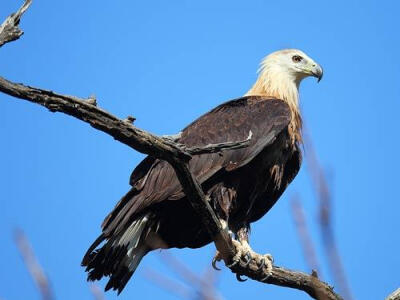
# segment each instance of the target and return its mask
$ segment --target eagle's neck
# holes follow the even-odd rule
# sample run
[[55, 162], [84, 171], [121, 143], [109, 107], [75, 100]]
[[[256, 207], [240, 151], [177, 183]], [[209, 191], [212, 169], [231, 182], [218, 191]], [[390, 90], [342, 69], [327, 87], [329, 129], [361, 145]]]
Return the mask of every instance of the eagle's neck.
[[293, 143], [302, 141], [301, 134], [302, 123], [299, 106], [299, 94], [298, 89], [301, 79], [298, 80], [294, 75], [283, 72], [276, 68], [270, 68], [264, 65], [260, 72], [260, 74], [256, 82], [246, 94], [246, 96], [254, 95], [271, 97], [282, 100], [287, 103], [291, 111], [292, 117], [291, 123], [289, 125], [289, 133]]

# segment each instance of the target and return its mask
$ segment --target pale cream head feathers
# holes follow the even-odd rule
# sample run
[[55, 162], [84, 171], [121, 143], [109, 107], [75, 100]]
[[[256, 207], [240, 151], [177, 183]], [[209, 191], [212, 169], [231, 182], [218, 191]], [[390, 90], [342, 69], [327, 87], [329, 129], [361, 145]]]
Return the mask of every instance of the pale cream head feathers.
[[289, 106], [292, 112], [292, 120], [291, 127], [295, 140], [301, 140], [300, 134], [301, 126], [301, 119], [299, 109], [299, 95], [298, 90], [301, 80], [309, 76], [317, 77], [318, 81], [322, 78], [323, 72], [321, 66], [303, 52], [296, 49], [286, 49], [272, 53], [263, 59], [259, 71], [259, 75], [256, 82], [245, 95], [259, 95], [273, 97], [285, 101]]

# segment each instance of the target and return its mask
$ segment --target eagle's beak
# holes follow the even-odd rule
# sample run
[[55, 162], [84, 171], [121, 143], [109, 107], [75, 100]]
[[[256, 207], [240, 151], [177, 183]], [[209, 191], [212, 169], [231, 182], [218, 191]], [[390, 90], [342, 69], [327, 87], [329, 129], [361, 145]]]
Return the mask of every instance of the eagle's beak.
[[323, 70], [321, 66], [317, 64], [314, 64], [311, 69], [312, 76], [316, 77], [318, 80], [319, 83], [323, 76]]

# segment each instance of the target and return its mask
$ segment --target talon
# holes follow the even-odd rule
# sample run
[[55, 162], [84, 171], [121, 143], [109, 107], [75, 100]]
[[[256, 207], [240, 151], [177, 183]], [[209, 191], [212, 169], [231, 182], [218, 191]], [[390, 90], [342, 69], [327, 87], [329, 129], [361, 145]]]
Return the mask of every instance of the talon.
[[248, 280], [246, 279], [242, 279], [240, 274], [236, 274], [236, 277], [239, 282], [244, 282]]
[[251, 261], [252, 260], [252, 256], [251, 256], [250, 252], [247, 252], [245, 256], [243, 257], [246, 259], [245, 264], [244, 266], [247, 267]]
[[268, 279], [268, 278], [272, 275], [268, 274], [263, 278], [260, 280], [263, 282]]
[[258, 265], [259, 271], [262, 271], [265, 265], [265, 259], [263, 258], [261, 258], [260, 263], [259, 267]]
[[212, 261], [212, 265], [213, 269], [217, 270], [218, 271], [222, 270], [216, 266], [218, 265], [216, 265], [216, 264], [218, 260], [217, 257], [214, 257]]
[[239, 261], [237, 260], [232, 260], [234, 261], [230, 264], [225, 265], [229, 268], [231, 268], [236, 265]]
[[274, 263], [274, 259], [272, 255], [270, 254], [265, 254], [264, 256], [268, 258], [272, 264]]

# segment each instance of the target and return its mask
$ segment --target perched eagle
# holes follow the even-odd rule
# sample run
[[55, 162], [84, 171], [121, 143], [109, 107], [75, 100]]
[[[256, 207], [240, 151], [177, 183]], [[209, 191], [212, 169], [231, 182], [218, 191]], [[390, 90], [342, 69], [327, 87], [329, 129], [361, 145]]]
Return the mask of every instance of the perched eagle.
[[[303, 52], [295, 49], [287, 49], [272, 53], [262, 61], [257, 81], [244, 97], [229, 101], [220, 105], [196, 120], [182, 131], [177, 141], [190, 147], [219, 143], [245, 140], [251, 131], [252, 135], [248, 148], [228, 150], [221, 153], [197, 155], [190, 160], [189, 168], [200, 183], [212, 206], [223, 225], [235, 235], [234, 245], [238, 246], [238, 253], [248, 255], [249, 259], [256, 259], [255, 254], [248, 245], [250, 224], [258, 220], [269, 211], [298, 172], [301, 164], [301, 156], [300, 145], [302, 141], [301, 131], [302, 125], [298, 102], [299, 94], [298, 90], [301, 80], [308, 76], [322, 78], [322, 68]], [[102, 223], [102, 233], [88, 250], [82, 262], [88, 272], [88, 280], [99, 280], [104, 276], [110, 277], [105, 289], [112, 288], [121, 292], [143, 258], [149, 251], [159, 248], [198, 248], [210, 243], [212, 239], [203, 225], [196, 211], [192, 208], [183, 191], [173, 169], [167, 162], [148, 156], [134, 170], [130, 179], [131, 188]], [[272, 260], [270, 256], [266, 255], [269, 265]], [[262, 258], [261, 265], [266, 262]]]

